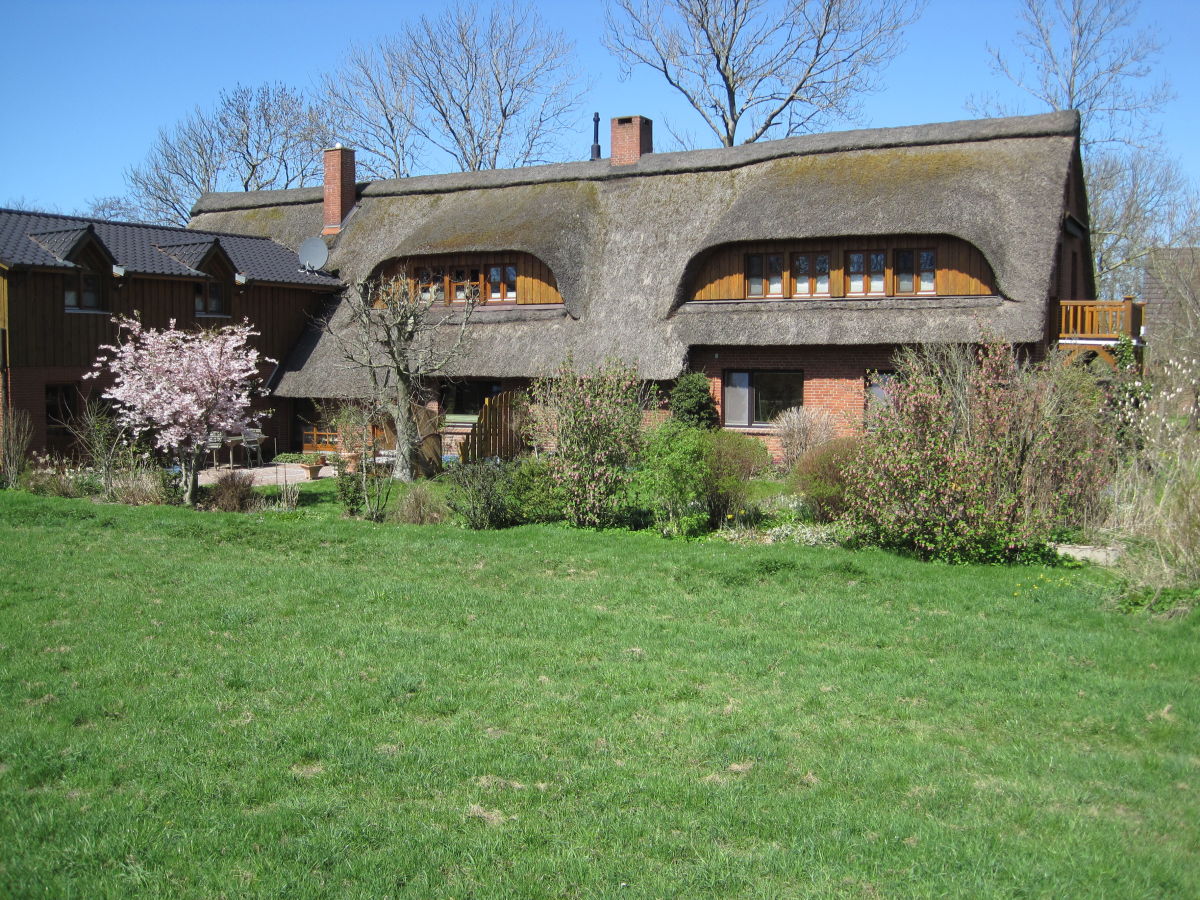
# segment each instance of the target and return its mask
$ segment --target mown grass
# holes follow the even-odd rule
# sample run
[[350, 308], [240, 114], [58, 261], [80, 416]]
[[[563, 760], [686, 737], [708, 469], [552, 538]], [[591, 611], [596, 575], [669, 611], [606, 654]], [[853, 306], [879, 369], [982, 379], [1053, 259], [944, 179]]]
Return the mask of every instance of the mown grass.
[[0, 491], [0, 896], [690, 897], [695, 896], [1200, 896], [1200, 654], [1196, 616], [1166, 622], [1108, 609], [1109, 582], [1099, 570], [939, 566], [868, 552], [664, 541], [651, 535], [530, 527], [485, 534], [448, 527], [374, 526], [311, 513], [242, 516], [159, 508], [130, 509]]

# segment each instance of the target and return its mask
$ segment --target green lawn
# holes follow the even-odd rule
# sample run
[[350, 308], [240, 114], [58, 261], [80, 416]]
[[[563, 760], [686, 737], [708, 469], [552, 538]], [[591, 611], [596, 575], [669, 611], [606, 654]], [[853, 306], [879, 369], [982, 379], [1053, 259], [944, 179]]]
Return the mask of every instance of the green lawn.
[[1111, 585], [1098, 569], [943, 567], [877, 553], [665, 541], [650, 535], [529, 527], [498, 533], [366, 524], [306, 513], [241, 516], [158, 508], [131, 509], [0, 491], [0, 896], [674, 897], [905, 896], [1200, 896], [1200, 615], [1164, 622], [1107, 608]]

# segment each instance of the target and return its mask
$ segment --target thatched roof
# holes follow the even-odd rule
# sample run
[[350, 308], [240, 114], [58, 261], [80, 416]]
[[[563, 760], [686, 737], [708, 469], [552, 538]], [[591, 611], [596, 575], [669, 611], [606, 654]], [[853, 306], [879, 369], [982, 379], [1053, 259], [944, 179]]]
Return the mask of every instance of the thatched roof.
[[[813, 135], [724, 149], [646, 155], [634, 165], [614, 167], [606, 160], [375, 182], [359, 186], [359, 203], [332, 244], [329, 266], [348, 284], [367, 278], [382, 261], [430, 253], [520, 251], [539, 257], [555, 272], [565, 310], [478, 311], [471, 346], [457, 374], [485, 377], [541, 375], [570, 352], [584, 366], [614, 354], [637, 364], [644, 378], [671, 379], [684, 367], [689, 347], [700, 345], [872, 344], [929, 341], [971, 341], [992, 333], [1020, 343], [1044, 338], [1047, 300], [1064, 212], [1064, 188], [1078, 152], [1078, 116], [1067, 113]], [[723, 244], [801, 238], [892, 234], [952, 235], [976, 245], [994, 269], [1000, 294], [996, 297], [771, 303], [682, 303], [690, 267], [706, 250]], [[291, 247], [322, 230], [322, 190], [312, 189], [203, 196], [193, 211], [194, 227], [266, 235]], [[329, 396], [348, 384], [332, 350], [319, 340], [289, 363], [280, 392], [297, 396]]]

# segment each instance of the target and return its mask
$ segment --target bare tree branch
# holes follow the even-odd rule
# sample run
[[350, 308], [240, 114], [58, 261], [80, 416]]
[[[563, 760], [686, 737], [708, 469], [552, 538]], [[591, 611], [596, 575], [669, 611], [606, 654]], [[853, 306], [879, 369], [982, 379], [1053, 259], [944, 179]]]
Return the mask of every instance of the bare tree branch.
[[402, 178], [410, 175], [419, 157], [420, 144], [412, 126], [416, 118], [415, 101], [406, 54], [397, 38], [385, 38], [373, 47], [353, 46], [338, 72], [325, 76], [323, 83], [326, 116], [338, 140], [358, 150], [357, 162], [365, 174], [374, 179]]
[[757, 0], [610, 0], [606, 10], [606, 47], [619, 58], [626, 74], [640, 64], [655, 70], [686, 99], [724, 146], [733, 146], [743, 125], [749, 133], [746, 144], [780, 131], [786, 136], [816, 130], [836, 118], [854, 118], [860, 96], [876, 88], [879, 71], [899, 52], [904, 28], [916, 19], [924, 4], [918, 0], [790, 0], [784, 4]]
[[467, 351], [468, 325], [478, 301], [478, 293], [469, 293], [464, 302], [450, 307], [436, 290], [421, 290], [402, 269], [386, 277], [373, 278], [346, 292], [335, 311], [320, 324], [337, 346], [347, 368], [364, 373], [368, 387], [366, 401], [385, 413], [394, 422], [398, 447], [392, 476], [406, 482], [413, 480], [412, 452], [424, 437], [419, 432], [413, 406], [429, 394], [431, 380], [446, 371], [447, 365]]
[[193, 205], [203, 193], [222, 190], [256, 190], [305, 186], [319, 178], [321, 159], [319, 151], [330, 139], [314, 106], [298, 91], [281, 84], [264, 84], [254, 88], [243, 86], [221, 92], [216, 108], [209, 112], [196, 107], [188, 116], [169, 129], [161, 129], [143, 164], [126, 170], [128, 197], [122, 206], [119, 198], [107, 198], [105, 207], [122, 213], [123, 218], [159, 224], [186, 225]]
[[492, 7], [485, 19], [476, 8], [459, 3], [435, 18], [424, 16], [409, 26], [388, 47], [393, 56], [401, 53], [418, 106], [412, 125], [418, 134], [451, 156], [463, 172], [549, 162], [558, 153], [557, 138], [569, 126], [569, 118], [581, 99], [579, 81], [570, 65], [574, 46], [562, 33], [547, 28], [529, 4], [519, 5], [515, 2]]
[[[1024, 0], [1020, 9], [1021, 28], [1015, 37], [1021, 59], [1011, 59], [995, 48], [989, 47], [993, 70], [1050, 109], [1075, 109], [1081, 113], [1083, 144], [1123, 144], [1135, 148], [1155, 138], [1149, 127], [1150, 118], [1173, 96], [1168, 86], [1162, 81], [1149, 81], [1162, 44], [1150, 29], [1135, 29], [1136, 0], [1038, 0]], [[970, 109], [984, 115], [1012, 112], [989, 98], [971, 100]]]
[[[1152, 119], [1172, 96], [1166, 83], [1154, 79], [1154, 65], [1163, 45], [1151, 30], [1135, 28], [1138, 2], [1130, 0], [1023, 0], [1016, 40], [1019, 55], [1013, 59], [990, 47], [993, 69], [1050, 110], [1075, 109], [1080, 113], [1084, 171], [1089, 199], [1092, 248], [1100, 297], [1111, 299], [1139, 292], [1144, 264], [1152, 248], [1174, 244], [1179, 209], [1196, 202], [1196, 192], [1176, 162], [1164, 153]], [[968, 107], [981, 114], [1018, 112], [986, 98], [970, 100]]]

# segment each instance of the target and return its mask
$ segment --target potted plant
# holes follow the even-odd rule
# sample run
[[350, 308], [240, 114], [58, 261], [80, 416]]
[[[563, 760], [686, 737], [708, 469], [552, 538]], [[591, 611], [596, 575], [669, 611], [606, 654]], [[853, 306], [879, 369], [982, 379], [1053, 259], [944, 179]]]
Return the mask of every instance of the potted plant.
[[318, 480], [320, 471], [326, 464], [325, 454], [320, 453], [307, 453], [302, 456], [301, 462], [299, 464], [306, 474], [308, 480]]

